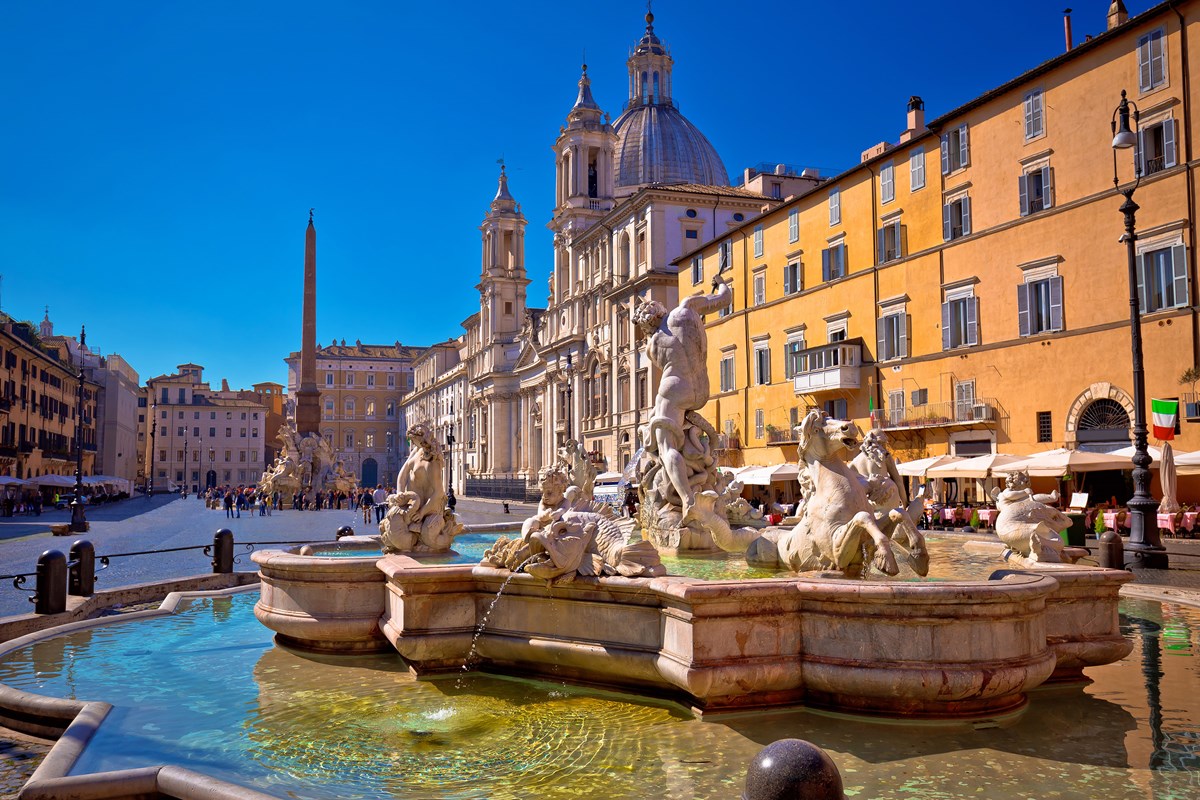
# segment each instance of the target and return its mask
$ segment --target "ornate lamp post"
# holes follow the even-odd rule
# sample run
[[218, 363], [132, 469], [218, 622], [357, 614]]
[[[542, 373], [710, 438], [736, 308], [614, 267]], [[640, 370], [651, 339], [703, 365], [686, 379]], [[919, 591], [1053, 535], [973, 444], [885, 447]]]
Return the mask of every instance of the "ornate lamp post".
[[214, 488], [217, 486], [217, 482], [214, 463], [215, 461], [215, 448], [210, 447], [208, 451], [210, 464], [209, 476], [211, 474], [211, 485], [209, 485], [209, 477], [206, 475], [206, 488]]
[[185, 500], [188, 495], [189, 483], [189, 467], [188, 463], [189, 449], [189, 443], [187, 430], [185, 427], [184, 440], [184, 458], [183, 465], [184, 469], [183, 474], [182, 496]]
[[572, 359], [572, 354], [568, 352], [566, 358], [566, 367], [564, 371], [564, 392], [566, 404], [566, 438], [568, 441], [573, 439], [572, 423], [573, 411], [573, 383], [574, 371]]
[[454, 428], [453, 423], [448, 423], [448, 429], [446, 437], [446, 441], [448, 448], [448, 454], [447, 465], [448, 469], [447, 498], [447, 503], [452, 510], [455, 507], [456, 501], [454, 494], [454, 475], [453, 471], [454, 447], [456, 440], [453, 433]]
[[1159, 536], [1156, 513], [1158, 504], [1149, 493], [1151, 457], [1148, 452], [1147, 429], [1145, 417], [1145, 387], [1136, 252], [1135, 212], [1140, 208], [1132, 199], [1143, 175], [1138, 155], [1134, 149], [1134, 182], [1123, 189], [1119, 181], [1117, 151], [1135, 148], [1138, 141], [1137, 128], [1139, 113], [1136, 105], [1127, 100], [1126, 92], [1122, 89], [1121, 100], [1112, 117], [1114, 186], [1125, 199], [1119, 210], [1124, 216], [1125, 234], [1120, 238], [1126, 246], [1127, 258], [1133, 376], [1134, 412], [1133, 430], [1135, 453], [1132, 458], [1134, 493], [1127, 505], [1130, 518], [1130, 533], [1127, 549], [1142, 567], [1164, 569], [1168, 567], [1168, 558]]
[[153, 489], [154, 466], [155, 452], [155, 437], [157, 426], [157, 402], [151, 403], [150, 428], [150, 434], [151, 450], [147, 475], [146, 494], [148, 500], [152, 497]]
[[80, 351], [77, 380], [76, 451], [76, 463], [74, 497], [71, 506], [72, 510], [70, 528], [72, 532], [86, 532], [89, 528], [86, 518], [83, 497], [82, 470], [83, 444], [84, 388], [84, 377], [83, 350], [85, 346], [85, 330], [81, 325], [81, 331], [79, 347]]

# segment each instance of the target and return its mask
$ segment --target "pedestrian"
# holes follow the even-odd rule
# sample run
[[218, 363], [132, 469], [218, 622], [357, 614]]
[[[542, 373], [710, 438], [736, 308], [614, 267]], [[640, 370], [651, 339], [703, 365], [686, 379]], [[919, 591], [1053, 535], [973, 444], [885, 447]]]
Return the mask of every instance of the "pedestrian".
[[375, 510], [375, 516], [377, 524], [382, 521], [386, 509], [387, 491], [383, 488], [382, 484], [378, 484], [372, 496], [373, 503]]
[[373, 498], [372, 493], [368, 490], [364, 489], [361, 494], [360, 500], [359, 504], [362, 510], [363, 520], [365, 524], [370, 522], [371, 510], [373, 503]]
[[266, 516], [266, 507], [267, 505], [266, 501], [265, 496], [261, 495], [258, 498], [258, 502], [259, 516]]
[[235, 501], [235, 516], [240, 519], [241, 511], [245, 504], [245, 497], [240, 490], [236, 492]]
[[226, 512], [227, 518], [233, 518], [233, 510], [234, 500], [232, 490], [227, 489], [224, 499], [224, 507]]

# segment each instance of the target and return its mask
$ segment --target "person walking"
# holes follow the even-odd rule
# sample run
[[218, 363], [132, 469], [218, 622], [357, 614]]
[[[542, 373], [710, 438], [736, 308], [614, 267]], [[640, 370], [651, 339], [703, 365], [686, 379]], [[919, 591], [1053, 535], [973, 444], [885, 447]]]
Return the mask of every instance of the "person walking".
[[226, 512], [227, 518], [233, 518], [233, 512], [234, 498], [231, 490], [227, 489], [224, 499], [224, 507]]
[[382, 521], [386, 507], [386, 502], [388, 494], [387, 490], [381, 484], [377, 484], [377, 487], [372, 496], [373, 503], [375, 510], [375, 516], [377, 524]]
[[362, 510], [363, 520], [364, 524], [370, 523], [371, 510], [373, 503], [373, 495], [369, 490], [364, 489], [361, 494], [359, 504]]

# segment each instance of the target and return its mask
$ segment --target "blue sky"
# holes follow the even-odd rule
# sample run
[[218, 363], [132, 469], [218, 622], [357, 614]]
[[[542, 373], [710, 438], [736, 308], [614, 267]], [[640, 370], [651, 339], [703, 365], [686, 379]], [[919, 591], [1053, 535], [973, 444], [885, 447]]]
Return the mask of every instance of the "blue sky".
[[[56, 3], [10, 0], [0, 5], [0, 92], [5, 112], [0, 125], [0, 308], [17, 318], [39, 320], [47, 303], [58, 333], [75, 333], [86, 323], [90, 345], [125, 356], [145, 379], [193, 360], [237, 387], [287, 377], [282, 357], [299, 346], [303, 237], [309, 207], [315, 207], [318, 233], [318, 338], [427, 344], [458, 335], [461, 321], [478, 309], [479, 223], [495, 191], [499, 157], [509, 165], [511, 189], [529, 221], [527, 244], [531, 305], [544, 305], [551, 255], [548, 221], [553, 200], [553, 142], [574, 99], [584, 49], [597, 101], [616, 118], [626, 95], [625, 59], [644, 28], [644, 3], [436, 3], [267, 1]], [[816, 166], [829, 175], [854, 164], [863, 148], [899, 137], [909, 95], [921, 95], [931, 119], [1064, 50], [1062, 3], [1011, 0], [1003, 4], [949, 1], [828, 3], [657, 0], [655, 30], [673, 50], [675, 98], [681, 109], [713, 142], [732, 176], [761, 161]], [[1104, 31], [1108, 0], [1091, 0], [1072, 15], [1075, 40]], [[1153, 4], [1147, 0], [1126, 3], [1135, 15]]]

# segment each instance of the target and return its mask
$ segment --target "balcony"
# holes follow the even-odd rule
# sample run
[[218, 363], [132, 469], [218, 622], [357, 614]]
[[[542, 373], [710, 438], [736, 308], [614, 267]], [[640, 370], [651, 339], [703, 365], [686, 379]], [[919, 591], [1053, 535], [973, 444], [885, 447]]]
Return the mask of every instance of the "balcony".
[[717, 440], [713, 449], [717, 453], [732, 451], [739, 451], [743, 448], [740, 439], [736, 436], [732, 436], [725, 434], [718, 434]]
[[843, 341], [806, 349], [792, 356], [796, 361], [798, 369], [793, 377], [795, 395], [811, 395], [833, 391], [856, 390], [861, 388], [862, 354], [863, 339], [851, 339]]
[[799, 437], [795, 430], [789, 426], [782, 428], [773, 428], [769, 425], [766, 431], [766, 440], [768, 444], [774, 445], [798, 443]]
[[1001, 416], [1000, 408], [994, 398], [975, 398], [968, 402], [951, 402], [927, 404], [915, 407], [891, 409], [884, 415], [881, 423], [884, 428], [895, 430], [954, 427], [993, 426]]

